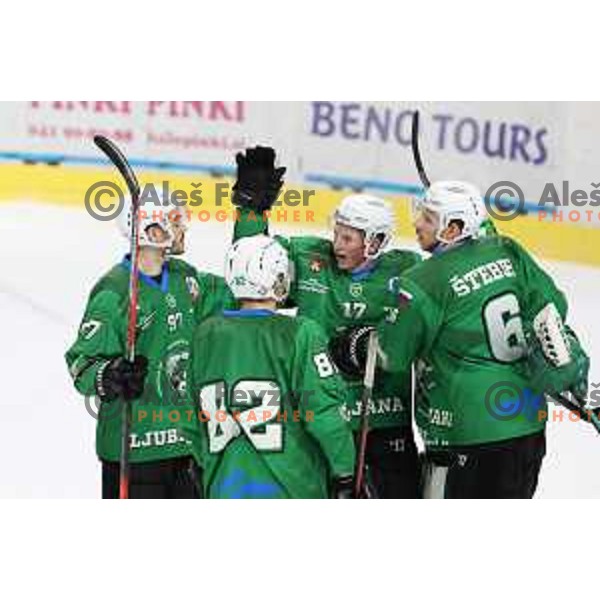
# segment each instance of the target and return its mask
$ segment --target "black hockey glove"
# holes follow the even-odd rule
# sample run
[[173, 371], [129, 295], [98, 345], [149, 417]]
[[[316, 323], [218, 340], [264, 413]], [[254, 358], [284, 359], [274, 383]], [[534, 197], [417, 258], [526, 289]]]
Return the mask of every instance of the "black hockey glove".
[[137, 355], [133, 363], [122, 357], [115, 358], [103, 365], [98, 371], [96, 379], [96, 390], [101, 400], [111, 400], [122, 399], [126, 401], [130, 401], [141, 396], [144, 389], [144, 385], [148, 370], [148, 361], [146, 357]]
[[339, 333], [330, 340], [329, 347], [329, 353], [334, 362], [342, 374], [351, 379], [361, 379], [364, 375], [367, 361], [369, 338], [371, 333], [376, 328], [369, 326], [360, 326], [346, 329]]
[[240, 153], [236, 156], [237, 168], [237, 180], [233, 188], [232, 203], [239, 207], [248, 208], [261, 213], [271, 209], [283, 186], [283, 177], [286, 171], [285, 167], [275, 168], [276, 154], [274, 148], [258, 146], [247, 149], [245, 153]]

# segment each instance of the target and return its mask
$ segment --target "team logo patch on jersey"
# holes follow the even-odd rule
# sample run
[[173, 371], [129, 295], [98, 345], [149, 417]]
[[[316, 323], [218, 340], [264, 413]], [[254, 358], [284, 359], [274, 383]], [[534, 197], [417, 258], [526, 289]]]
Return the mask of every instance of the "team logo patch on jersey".
[[166, 297], [166, 301], [168, 308], [172, 310], [176, 308], [177, 304], [177, 301], [174, 295], [170, 294], [169, 293]]
[[350, 285], [349, 292], [352, 297], [357, 298], [361, 297], [363, 293], [363, 285], [360, 283], [354, 283]]
[[320, 259], [316, 258], [311, 260], [310, 264], [310, 268], [311, 272], [317, 274], [321, 272], [323, 268], [323, 263]]
[[[166, 377], [165, 385], [161, 386], [161, 391], [164, 397], [165, 394], [175, 394], [177, 399], [185, 399], [186, 395], [186, 389], [187, 375], [186, 366], [188, 363], [190, 354], [188, 350], [174, 352], [164, 360], [164, 373]], [[168, 397], [169, 400], [173, 398]]]

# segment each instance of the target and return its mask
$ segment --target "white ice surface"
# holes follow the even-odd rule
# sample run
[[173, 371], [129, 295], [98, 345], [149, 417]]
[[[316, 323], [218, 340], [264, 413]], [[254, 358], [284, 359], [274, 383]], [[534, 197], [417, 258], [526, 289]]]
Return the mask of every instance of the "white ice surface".
[[[122, 257], [126, 250], [126, 243], [119, 235], [114, 224], [94, 221], [84, 211], [20, 202], [0, 205], [0, 246], [3, 265], [0, 274], [0, 329], [2, 333], [0, 419], [0, 497], [95, 498], [100, 494], [100, 473], [94, 450], [95, 422], [85, 410], [82, 400], [72, 387], [64, 361], [64, 352], [74, 339], [88, 293], [98, 277]], [[589, 425], [583, 423], [557, 422], [549, 424], [548, 455], [542, 472], [538, 498], [600, 498], [600, 438]], [[600, 322], [596, 308], [600, 300], [600, 270], [566, 263], [544, 264], [569, 296], [571, 322], [592, 356], [591, 382], [600, 382]], [[189, 236], [188, 260], [202, 269], [220, 273], [225, 249], [230, 238], [230, 224], [192, 224]]]

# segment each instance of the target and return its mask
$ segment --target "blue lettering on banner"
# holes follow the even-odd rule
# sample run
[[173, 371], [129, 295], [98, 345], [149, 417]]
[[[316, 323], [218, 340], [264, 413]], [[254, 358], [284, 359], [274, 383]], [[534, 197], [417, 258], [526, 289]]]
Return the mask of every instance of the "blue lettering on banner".
[[411, 133], [412, 111], [404, 111], [398, 112], [388, 108], [382, 108], [356, 103], [312, 102], [312, 117], [311, 134], [322, 137], [330, 137], [338, 135], [344, 139], [381, 142], [393, 141], [404, 146], [409, 146], [411, 142]]
[[[430, 116], [431, 139], [436, 150], [448, 152], [453, 151], [466, 155], [477, 154], [491, 158], [540, 166], [548, 162], [548, 149], [546, 144], [547, 128], [535, 128], [525, 124], [477, 118], [470, 116], [459, 117], [452, 114], [434, 114]], [[346, 140], [400, 145], [406, 147], [410, 146], [413, 110], [402, 110], [356, 102], [348, 103], [324, 101], [314, 101], [312, 107], [310, 134], [324, 138], [337, 137]]]

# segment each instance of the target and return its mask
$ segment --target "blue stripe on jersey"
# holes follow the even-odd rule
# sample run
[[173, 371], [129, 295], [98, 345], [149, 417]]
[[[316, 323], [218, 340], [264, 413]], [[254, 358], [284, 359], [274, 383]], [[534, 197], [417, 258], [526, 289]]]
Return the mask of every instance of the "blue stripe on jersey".
[[216, 487], [216, 492], [219, 498], [238, 499], [260, 498], [267, 499], [281, 496], [281, 489], [277, 484], [270, 482], [253, 481], [248, 479], [248, 475], [242, 469], [236, 469], [221, 481]]
[[223, 311], [223, 316], [227, 318], [236, 317], [252, 318], [256, 318], [272, 316], [276, 314], [276, 312], [271, 310], [265, 309], [240, 309], [238, 310], [227, 310]]
[[369, 276], [373, 273], [377, 266], [377, 261], [370, 261], [365, 265], [356, 269], [351, 272], [351, 277], [353, 282], [358, 282], [366, 280]]
[[277, 498], [281, 496], [281, 489], [275, 484], [271, 483], [253, 482], [249, 482], [239, 489], [236, 494], [230, 496], [230, 499], [262, 499]]

